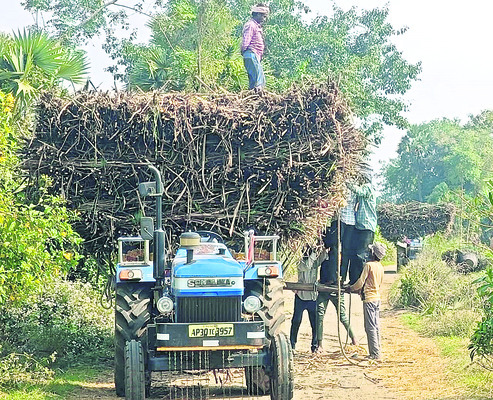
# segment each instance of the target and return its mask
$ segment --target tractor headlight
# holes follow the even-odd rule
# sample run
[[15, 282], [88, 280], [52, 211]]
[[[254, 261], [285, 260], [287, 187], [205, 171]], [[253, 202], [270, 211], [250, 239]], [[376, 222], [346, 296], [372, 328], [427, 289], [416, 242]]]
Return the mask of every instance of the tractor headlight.
[[162, 296], [164, 297], [159, 298], [156, 305], [158, 310], [161, 314], [165, 314], [169, 313], [173, 310], [174, 306], [173, 300], [170, 297], [166, 296]]
[[262, 306], [262, 302], [261, 301], [258, 297], [252, 295], [247, 297], [244, 301], [243, 306], [246, 312], [250, 313], [254, 313], [260, 310]]

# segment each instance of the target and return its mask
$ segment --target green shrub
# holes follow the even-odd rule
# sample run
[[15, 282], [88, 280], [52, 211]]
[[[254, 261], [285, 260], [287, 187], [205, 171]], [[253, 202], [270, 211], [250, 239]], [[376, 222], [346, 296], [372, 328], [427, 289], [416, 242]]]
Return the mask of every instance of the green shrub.
[[23, 297], [36, 290], [54, 277], [63, 276], [78, 263], [77, 249], [81, 239], [73, 230], [69, 222], [73, 219], [74, 215], [68, 212], [64, 206], [64, 201], [49, 194], [50, 181], [47, 177], [42, 180], [43, 184], [36, 188], [31, 188], [32, 196], [28, 199], [25, 182], [20, 179], [21, 173], [16, 169], [20, 162], [16, 153], [22, 140], [14, 122], [12, 112], [14, 100], [11, 94], [6, 95], [0, 91], [0, 305], [7, 301], [22, 301]]
[[45, 384], [52, 380], [54, 376], [54, 371], [48, 367], [53, 358], [44, 358], [39, 360], [27, 354], [10, 353], [0, 359], [0, 387], [7, 389], [17, 389], [27, 384], [33, 385], [40, 384]]
[[483, 318], [477, 325], [474, 333], [471, 338], [471, 342], [469, 347], [471, 359], [473, 359], [477, 356], [482, 357], [487, 357], [493, 355], [493, 270], [490, 266], [485, 272], [476, 282], [479, 284], [478, 293], [482, 301]]
[[40, 293], [23, 302], [23, 305], [3, 306], [0, 317], [0, 337], [4, 338], [4, 354], [12, 352], [19, 353], [27, 353], [40, 358], [52, 355], [56, 356], [56, 365], [62, 367], [87, 362], [98, 362], [111, 360], [113, 353], [113, 341], [112, 337], [113, 321], [112, 312], [102, 307], [97, 294], [89, 284], [76, 283], [65, 281], [48, 282]]
[[477, 275], [465, 275], [459, 274], [441, 259], [441, 255], [444, 249], [454, 245], [452, 241], [446, 241], [438, 235], [425, 241], [424, 251], [415, 260], [411, 261], [409, 265], [402, 269], [401, 277], [391, 288], [389, 299], [391, 305], [398, 308], [409, 308], [420, 312], [427, 322], [423, 324], [423, 331], [430, 335], [440, 335], [469, 336], [475, 323], [479, 317], [477, 310], [479, 305], [479, 299], [476, 292], [474, 281]]

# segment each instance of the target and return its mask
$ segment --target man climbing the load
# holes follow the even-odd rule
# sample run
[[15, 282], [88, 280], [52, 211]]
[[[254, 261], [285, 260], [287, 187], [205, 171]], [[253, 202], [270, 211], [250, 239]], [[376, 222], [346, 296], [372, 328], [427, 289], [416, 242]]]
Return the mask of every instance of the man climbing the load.
[[[356, 221], [356, 195], [349, 190], [347, 194], [347, 199], [344, 206], [334, 214], [330, 225], [325, 231], [323, 235], [324, 246], [328, 249], [328, 260], [322, 264], [320, 272], [320, 283], [325, 284], [333, 284], [337, 279], [331, 279], [331, 274], [337, 274], [338, 267], [340, 271], [341, 283], [345, 282], [351, 258], [354, 258], [356, 254], [353, 237]], [[339, 251], [342, 257], [339, 260]]]
[[252, 7], [252, 17], [243, 27], [241, 50], [243, 57], [245, 68], [247, 72], [249, 80], [249, 88], [258, 91], [262, 90], [265, 86], [265, 78], [261, 63], [261, 61], [265, 47], [262, 26], [267, 18], [269, 11], [269, 7], [261, 3], [260, 3]]
[[346, 185], [356, 196], [356, 203], [355, 226], [352, 236], [356, 253], [350, 260], [349, 269], [349, 279], [352, 286], [359, 278], [363, 269], [364, 264], [367, 260], [368, 256], [368, 246], [373, 243], [377, 226], [376, 195], [374, 187], [372, 183], [372, 170], [368, 164], [363, 164], [362, 173], [358, 185], [350, 182]]

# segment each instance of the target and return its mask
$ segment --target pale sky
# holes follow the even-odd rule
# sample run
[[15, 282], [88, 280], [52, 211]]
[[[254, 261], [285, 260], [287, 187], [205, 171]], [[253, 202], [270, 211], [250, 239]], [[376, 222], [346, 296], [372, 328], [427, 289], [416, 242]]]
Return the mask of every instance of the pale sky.
[[[475, 115], [486, 109], [493, 110], [493, 55], [491, 42], [493, 38], [493, 2], [486, 0], [453, 1], [445, 0], [335, 0], [342, 9], [348, 9], [352, 6], [368, 9], [389, 5], [389, 20], [395, 29], [406, 26], [410, 29], [396, 40], [397, 47], [409, 62], [422, 61], [422, 72], [410, 91], [404, 96], [409, 103], [409, 111], [405, 114], [411, 123], [417, 124], [439, 118], [459, 118], [464, 122], [470, 114]], [[383, 142], [375, 152], [376, 162], [397, 156], [395, 152], [403, 132], [394, 128], [385, 128]], [[325, 13], [328, 0], [306, 0], [313, 10], [321, 14]]]
[[[395, 42], [406, 59], [411, 62], [421, 61], [423, 69], [419, 81], [415, 82], [412, 89], [406, 94], [405, 99], [410, 103], [407, 117], [411, 123], [420, 123], [443, 117], [466, 119], [471, 114], [477, 114], [483, 110], [493, 110], [493, 54], [492, 50], [493, 26], [491, 20], [493, 13], [493, 3], [488, 0], [469, 0], [465, 2], [456, 2], [449, 0], [334, 0], [343, 10], [354, 6], [367, 9], [388, 5], [390, 10], [389, 21], [397, 29], [405, 26], [409, 28], [405, 34], [397, 38]], [[23, 10], [19, 0], [0, 0], [2, 11], [0, 15], [0, 30], [10, 33], [33, 22], [30, 14]], [[103, 73], [103, 68], [111, 63], [100, 48], [100, 43], [92, 43], [86, 47], [91, 63], [91, 77], [94, 83], [104, 89], [110, 88], [113, 84], [111, 75]], [[382, 145], [375, 151], [374, 166], [380, 161], [395, 157], [398, 143], [404, 133], [394, 128], [386, 128], [384, 134]], [[332, 0], [304, 0], [306, 4], [317, 14], [330, 14], [331, 10]], [[131, 18], [134, 25], [138, 20], [142, 26], [146, 20], [136, 15]], [[140, 28], [144, 34], [146, 28]]]

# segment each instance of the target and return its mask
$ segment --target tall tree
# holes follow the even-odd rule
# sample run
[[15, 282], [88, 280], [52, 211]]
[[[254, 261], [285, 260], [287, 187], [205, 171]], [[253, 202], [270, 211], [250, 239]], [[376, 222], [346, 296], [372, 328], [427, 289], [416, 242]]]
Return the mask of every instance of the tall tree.
[[401, 114], [407, 107], [401, 96], [409, 89], [421, 70], [421, 65], [408, 63], [392, 42], [393, 37], [403, 34], [406, 30], [396, 30], [387, 22], [388, 8], [358, 11], [355, 7], [346, 12], [334, 6], [332, 17], [319, 17], [308, 24], [304, 23], [300, 14], [282, 10], [274, 13], [266, 27], [266, 35], [269, 52], [268, 59], [273, 74], [277, 79], [276, 84], [281, 87], [299, 80], [302, 76], [314, 79], [335, 79], [346, 94], [354, 113], [365, 121], [365, 129], [370, 133], [378, 132], [383, 124], [396, 125], [402, 128], [407, 124]]
[[222, 0], [170, 0], [162, 14], [158, 14], [150, 20], [149, 25], [153, 31], [150, 46], [124, 46], [124, 54], [129, 60], [128, 82], [130, 87], [138, 87], [145, 90], [161, 88], [171, 90], [199, 89], [208, 90], [215, 89], [219, 86], [239, 91], [243, 75], [241, 58], [237, 50], [239, 42], [232, 33], [238, 23]]
[[[256, 0], [146, 0], [146, 6], [155, 5], [154, 14], [149, 22], [154, 34], [148, 45], [136, 45], [133, 37], [123, 40], [118, 39], [111, 30], [118, 23], [129, 29], [131, 25], [126, 14], [129, 8], [141, 10], [145, 0], [134, 0], [124, 3], [120, 0], [26, 0], [26, 6], [32, 10], [53, 11], [54, 17], [49, 24], [60, 35], [88, 38], [95, 35], [105, 28], [107, 41], [105, 48], [118, 64], [109, 68], [116, 76], [128, 82], [130, 87], [138, 87], [145, 90], [160, 88], [167, 90], [223, 89], [236, 91], [246, 87], [246, 77], [239, 52], [241, 27], [249, 16], [251, 7]], [[281, 91], [293, 84], [305, 81], [325, 81], [329, 78], [337, 81], [345, 94], [355, 115], [363, 121], [365, 131], [378, 142], [383, 124], [406, 127], [406, 121], [402, 114], [407, 108], [403, 96], [422, 70], [420, 64], [408, 63], [392, 41], [395, 36], [405, 33], [405, 29], [395, 29], [388, 21], [388, 8], [365, 10], [353, 8], [346, 12], [334, 5], [331, 17], [319, 17], [308, 23], [304, 15], [309, 9], [302, 1], [288, 0], [271, 0], [271, 13], [264, 29], [267, 47], [265, 65], [268, 89]], [[125, 67], [123, 75], [118, 65]]]
[[466, 125], [461, 125], [459, 121], [444, 119], [410, 127], [407, 133], [400, 142], [398, 149], [398, 156], [387, 164], [384, 169], [385, 185], [385, 195], [390, 199], [398, 201], [405, 201], [412, 200], [437, 202], [451, 191], [457, 190], [473, 196], [481, 191], [487, 178], [492, 176], [493, 154], [493, 141], [491, 123], [487, 118], [492, 113], [486, 113], [482, 116], [472, 117]]
[[[22, 5], [36, 17], [36, 25], [39, 29], [43, 29], [64, 42], [75, 44], [81, 44], [102, 33], [110, 34], [117, 27], [129, 29], [129, 13], [142, 12], [145, 0], [63, 0], [24, 0]], [[154, 0], [154, 4], [159, 5], [164, 1]]]

